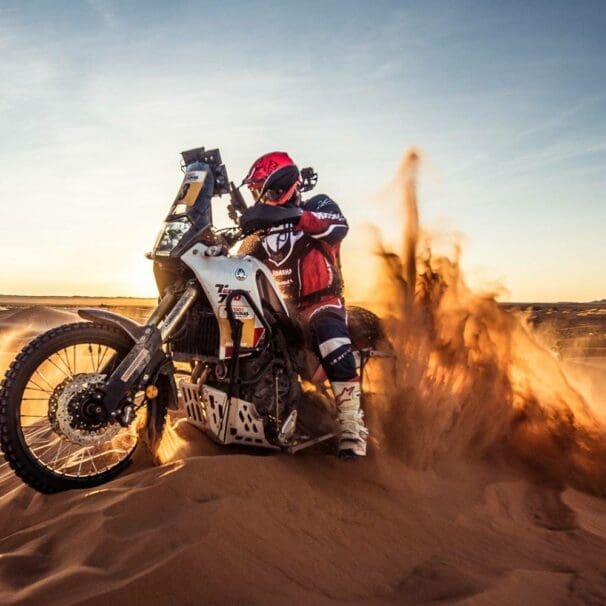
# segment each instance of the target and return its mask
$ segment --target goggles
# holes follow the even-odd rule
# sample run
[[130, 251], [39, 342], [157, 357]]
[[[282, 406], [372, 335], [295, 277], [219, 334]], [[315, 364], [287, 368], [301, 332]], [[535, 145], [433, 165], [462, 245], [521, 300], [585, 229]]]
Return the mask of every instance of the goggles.
[[261, 193], [263, 185], [262, 183], [250, 183], [252, 184], [248, 184], [248, 188], [251, 193], [253, 198], [255, 202], [259, 202], [260, 201]]
[[263, 191], [263, 183], [254, 183], [247, 185], [252, 195], [255, 202], [273, 206], [275, 206], [283, 203], [290, 198], [300, 185], [300, 181], [298, 179], [290, 188], [284, 191], [278, 191], [270, 189]]
[[259, 202], [265, 204], [274, 204], [279, 198], [281, 196], [272, 190], [267, 190], [261, 195], [263, 189], [262, 184], [254, 184], [248, 186], [253, 198], [255, 202]]

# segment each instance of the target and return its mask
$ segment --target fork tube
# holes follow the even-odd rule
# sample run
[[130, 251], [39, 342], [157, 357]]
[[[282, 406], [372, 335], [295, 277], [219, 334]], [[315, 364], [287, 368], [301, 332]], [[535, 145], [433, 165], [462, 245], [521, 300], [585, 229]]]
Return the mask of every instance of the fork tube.
[[189, 285], [177, 303], [166, 317], [164, 321], [159, 327], [162, 339], [164, 343], [179, 325], [189, 309], [198, 297], [198, 288], [193, 285]]
[[176, 296], [174, 292], [168, 292], [160, 301], [157, 307], [153, 311], [149, 317], [146, 322], [146, 326], [156, 326], [166, 315], [170, 310], [176, 300]]

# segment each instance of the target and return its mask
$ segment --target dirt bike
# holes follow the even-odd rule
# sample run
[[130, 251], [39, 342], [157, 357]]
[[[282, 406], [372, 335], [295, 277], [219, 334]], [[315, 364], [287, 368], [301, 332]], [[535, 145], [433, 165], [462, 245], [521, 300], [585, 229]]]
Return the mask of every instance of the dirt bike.
[[[228, 251], [246, 238], [238, 228], [215, 230], [212, 225], [212, 197], [230, 196], [229, 214], [234, 219], [247, 208], [238, 188], [229, 180], [219, 151], [199, 148], [182, 153], [185, 176], [149, 257], [153, 262], [154, 274], [161, 298], [144, 325], [104, 309], [80, 309], [78, 313], [84, 322], [63, 325], [45, 332], [26, 345], [7, 370], [0, 392], [0, 440], [3, 453], [17, 475], [36, 490], [49, 493], [72, 488], [89, 487], [111, 480], [126, 468], [140, 440], [155, 444], [162, 433], [168, 408], [182, 408], [190, 422], [217, 443], [295, 452], [333, 438], [339, 433], [321, 365], [307, 345], [305, 335], [282, 296], [267, 266], [246, 254], [230, 255]], [[350, 311], [350, 325], [358, 367], [374, 356], [386, 355], [374, 348], [382, 335], [377, 317], [360, 307]], [[312, 189], [317, 177], [311, 169], [302, 170], [302, 189]], [[178, 373], [185, 375], [177, 384]]]

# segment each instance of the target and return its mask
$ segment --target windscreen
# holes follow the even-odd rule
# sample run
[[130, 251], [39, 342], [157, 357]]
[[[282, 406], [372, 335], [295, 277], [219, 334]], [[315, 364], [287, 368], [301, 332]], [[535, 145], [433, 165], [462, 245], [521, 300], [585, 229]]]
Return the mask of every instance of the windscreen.
[[204, 162], [196, 161], [186, 166], [183, 180], [155, 243], [153, 254], [159, 256], [178, 256], [187, 248], [195, 242], [197, 236], [212, 223], [212, 211], [211, 202], [214, 186], [214, 178], [210, 166]]

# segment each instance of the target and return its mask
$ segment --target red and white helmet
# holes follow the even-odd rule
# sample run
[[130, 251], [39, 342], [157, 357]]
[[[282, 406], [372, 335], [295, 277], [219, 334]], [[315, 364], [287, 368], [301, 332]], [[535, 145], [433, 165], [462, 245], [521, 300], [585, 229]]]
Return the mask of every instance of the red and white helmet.
[[299, 170], [289, 155], [285, 152], [276, 151], [265, 154], [256, 160], [242, 183], [247, 185], [256, 200], [271, 206], [275, 206], [283, 204], [290, 200], [301, 184]]

